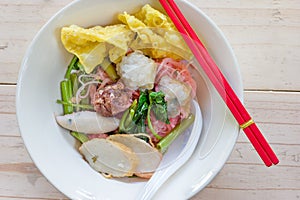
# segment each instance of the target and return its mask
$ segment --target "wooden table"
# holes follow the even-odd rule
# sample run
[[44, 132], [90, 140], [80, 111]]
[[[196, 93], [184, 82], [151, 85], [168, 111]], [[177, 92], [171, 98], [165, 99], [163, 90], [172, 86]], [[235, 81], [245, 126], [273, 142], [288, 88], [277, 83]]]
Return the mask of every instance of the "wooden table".
[[[233, 47], [241, 68], [245, 91], [245, 104], [278, 155], [281, 162], [278, 166], [268, 168], [264, 166], [246, 137], [242, 132], [229, 159], [217, 177], [202, 191], [195, 196], [193, 200], [212, 200], [216, 199], [245, 200], [270, 199], [275, 200], [290, 199], [300, 199], [300, 41], [300, 0], [225, 0], [189, 0], [198, 6], [212, 18], [225, 34]], [[20, 136], [16, 119], [15, 98], [16, 83], [22, 57], [31, 40], [44, 23], [56, 12], [73, 0], [0, 0], [0, 137], [0, 199], [6, 200], [25, 199], [68, 199], [50, 184], [34, 165], [27, 152]]]

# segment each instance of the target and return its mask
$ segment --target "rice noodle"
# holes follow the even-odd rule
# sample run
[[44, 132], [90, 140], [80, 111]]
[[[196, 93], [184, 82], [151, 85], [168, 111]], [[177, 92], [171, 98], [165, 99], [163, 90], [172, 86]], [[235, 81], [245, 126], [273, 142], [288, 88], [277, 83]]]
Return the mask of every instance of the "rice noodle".
[[82, 85], [86, 84], [84, 82], [83, 80], [82, 82], [82, 78], [93, 78], [94, 81], [96, 78], [96, 74], [88, 74], [90, 75], [86, 74], [81, 74], [78, 78], [79, 83]]
[[[81, 87], [77, 90], [76, 95], [76, 104], [79, 104], [80, 100], [86, 98], [89, 94], [91, 84], [99, 84], [99, 81], [91, 80], [93, 81], [86, 82], [88, 83], [83, 83]], [[81, 95], [81, 92], [88, 86], [89, 86], [85, 94], [83, 95]]]
[[[113, 82], [106, 73], [101, 67], [99, 67], [96, 74], [82, 74], [78, 76], [78, 81], [81, 85], [79, 89], [77, 90], [75, 98], [77, 104], [79, 104], [80, 100], [86, 98], [90, 94], [91, 86], [95, 84], [98, 89], [104, 88], [107, 84], [109, 84]], [[83, 78], [89, 78], [93, 79], [87, 82], [84, 82]], [[81, 93], [85, 90], [88, 85], [88, 87], [86, 92], [83, 96]]]

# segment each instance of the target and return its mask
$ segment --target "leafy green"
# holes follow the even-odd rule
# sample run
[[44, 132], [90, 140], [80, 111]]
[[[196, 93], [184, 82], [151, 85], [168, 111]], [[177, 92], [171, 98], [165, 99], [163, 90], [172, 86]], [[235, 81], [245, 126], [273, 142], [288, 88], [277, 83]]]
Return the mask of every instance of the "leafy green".
[[159, 141], [162, 137], [157, 134], [152, 125], [150, 115], [152, 110], [156, 119], [168, 124], [170, 123], [168, 118], [167, 109], [167, 103], [164, 98], [165, 98], [164, 92], [150, 92], [147, 90], [144, 91], [140, 91], [140, 95], [138, 101], [139, 102], [134, 102], [131, 106], [123, 115], [120, 124], [120, 129], [119, 127], [120, 132], [127, 133], [146, 133], [146, 121], [151, 132]]
[[167, 107], [167, 103], [165, 100], [165, 96], [163, 92], [159, 91], [160, 92], [151, 92], [149, 95], [150, 106], [156, 118], [157, 119], [161, 121], [167, 123], [165, 124], [170, 124], [170, 122], [168, 118]]
[[149, 100], [150, 104], [148, 109], [147, 118], [149, 128], [153, 135], [159, 140], [163, 139], [162, 138], [155, 130], [152, 125], [151, 118], [152, 117], [150, 115], [152, 110], [156, 118], [157, 119], [164, 122], [164, 123], [168, 124], [170, 123], [168, 118], [167, 109], [167, 103], [165, 100], [165, 96], [163, 92], [159, 91], [160, 92], [151, 92], [149, 95]]
[[136, 123], [142, 118], [145, 113], [147, 113], [148, 108], [149, 104], [148, 103], [147, 91], [145, 92], [141, 91], [140, 94], [138, 102], [138, 104], [137, 108], [133, 117], [133, 121]]
[[147, 117], [147, 113], [149, 105], [148, 95], [148, 91], [146, 90], [145, 92], [141, 91], [140, 94], [137, 107], [132, 120], [137, 126], [137, 132], [141, 133], [145, 133], [146, 131], [146, 126], [145, 121]]

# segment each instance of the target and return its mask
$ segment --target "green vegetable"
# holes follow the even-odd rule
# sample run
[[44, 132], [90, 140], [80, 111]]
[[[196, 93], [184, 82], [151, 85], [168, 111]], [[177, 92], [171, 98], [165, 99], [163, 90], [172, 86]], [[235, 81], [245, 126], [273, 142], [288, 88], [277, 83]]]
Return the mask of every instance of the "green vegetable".
[[107, 58], [105, 58], [101, 64], [102, 69], [103, 69], [112, 80], [115, 81], [119, 79], [119, 75], [118, 77], [116, 70], [111, 61]]
[[75, 96], [76, 96], [76, 93], [79, 87], [78, 77], [76, 73], [72, 73], [70, 76], [71, 83], [72, 87], [72, 95]]
[[146, 126], [145, 121], [147, 117], [147, 113], [149, 105], [148, 95], [148, 91], [144, 91], [146, 92], [141, 91], [140, 94], [137, 107], [132, 120], [137, 126], [137, 132], [140, 133], [145, 133], [146, 131]]
[[167, 109], [167, 103], [164, 98], [165, 98], [165, 96], [163, 92], [159, 91], [160, 92], [151, 92], [149, 95], [149, 100], [150, 104], [148, 110], [147, 116], [148, 126], [153, 135], [159, 140], [163, 139], [162, 138], [162, 137], [158, 135], [158, 134], [153, 127], [151, 121], [151, 116], [150, 118], [151, 111], [152, 109], [156, 119], [157, 119], [166, 123], [167, 124], [169, 124], [170, 123], [168, 118]]
[[83, 133], [80, 133], [72, 131], [71, 130], [71, 135], [81, 142], [82, 143], [86, 142], [90, 139]]
[[[71, 81], [69, 80], [64, 80], [60, 82], [61, 91], [62, 101], [66, 102], [71, 103], [72, 94], [72, 90]], [[69, 114], [73, 113], [73, 107], [70, 105], [63, 105], [64, 114]]]
[[[74, 56], [69, 65], [65, 75], [65, 80], [61, 81], [60, 85], [61, 91], [62, 100], [57, 100], [57, 103], [59, 103], [63, 105], [64, 114], [70, 114], [74, 112], [73, 106], [74, 108], [75, 106], [77, 111], [78, 109], [79, 108], [88, 109], [92, 109], [94, 108], [90, 105], [73, 104], [71, 100], [73, 96], [75, 96], [79, 86], [78, 78], [76, 73], [72, 73], [71, 74], [72, 70], [76, 70], [80, 69], [82, 72], [82, 67], [79, 65], [81, 65], [77, 57], [75, 56]], [[83, 133], [80, 133], [72, 131], [71, 130], [71, 135], [81, 142], [82, 144], [90, 139]]]
[[167, 150], [171, 143], [181, 134], [193, 123], [195, 118], [194, 115], [191, 114], [179, 124], [165, 137], [157, 144], [157, 148], [163, 153]]
[[70, 79], [71, 71], [76, 68], [75, 64], [78, 62], [78, 58], [75, 56], [74, 56], [69, 65], [65, 75], [65, 79], [69, 79], [68, 80]]
[[121, 124], [119, 130], [121, 130], [121, 132], [130, 133], [146, 133], [146, 126], [145, 121], [146, 121], [149, 104], [148, 95], [148, 91], [146, 90], [145, 92], [141, 91], [140, 94], [138, 102], [135, 99], [135, 101], [128, 110], [124, 113], [120, 124]]
[[142, 118], [145, 113], [147, 113], [148, 107], [149, 106], [148, 101], [147, 91], [145, 92], [141, 91], [140, 94], [138, 102], [138, 105], [133, 117], [133, 121], [136, 122], [137, 122]]
[[144, 141], [149, 144], [150, 144], [150, 137], [145, 135], [139, 134], [134, 135], [135, 137], [140, 139]]
[[170, 124], [168, 117], [167, 108], [167, 102], [165, 101], [165, 97], [164, 93], [160, 91], [161, 92], [151, 92], [149, 95], [150, 107], [154, 113], [156, 118], [157, 119], [161, 121], [167, 123], [165, 124]]
[[77, 69], [83, 72], [85, 72], [84, 67], [79, 61], [79, 59], [75, 66], [75, 69]]
[[[76, 95], [77, 89], [78, 91], [79, 85], [78, 78], [76, 73], [72, 73], [70, 76], [71, 83], [72, 87], [72, 94], [74, 98]], [[76, 106], [75, 111], [79, 111], [79, 107], [77, 107]]]
[[[86, 104], [76, 104], [68, 102], [61, 100], [57, 100], [57, 103], [61, 104], [65, 106], [76, 107], [88, 110], [92, 110], [94, 107], [90, 105]], [[67, 114], [71, 114], [69, 113], [64, 113]]]
[[161, 92], [150, 92], [146, 91], [140, 91], [140, 95], [136, 106], [136, 102], [123, 114], [120, 125], [119, 132], [132, 133], [146, 133], [146, 121], [147, 119], [149, 129], [156, 138], [160, 140], [162, 137], [157, 134], [152, 125], [150, 115], [152, 110], [157, 119], [162, 121], [167, 124], [170, 123], [168, 118], [167, 111], [167, 103], [165, 100], [165, 95]]
[[137, 100], [135, 100], [132, 104], [124, 113], [120, 121], [119, 130], [122, 133], [134, 133], [136, 126], [135, 128], [135, 124], [132, 119], [135, 113], [135, 111], [137, 107]]
[[126, 133], [126, 129], [127, 125], [126, 127], [125, 122], [129, 116], [129, 109], [131, 108], [128, 108], [123, 114], [123, 115], [120, 121], [119, 128], [119, 132], [121, 132]]
[[159, 140], [160, 140], [163, 138], [159, 135], [158, 134], [153, 127], [150, 116], [151, 110], [152, 109], [148, 109], [147, 116], [147, 118], [148, 126], [153, 135]]

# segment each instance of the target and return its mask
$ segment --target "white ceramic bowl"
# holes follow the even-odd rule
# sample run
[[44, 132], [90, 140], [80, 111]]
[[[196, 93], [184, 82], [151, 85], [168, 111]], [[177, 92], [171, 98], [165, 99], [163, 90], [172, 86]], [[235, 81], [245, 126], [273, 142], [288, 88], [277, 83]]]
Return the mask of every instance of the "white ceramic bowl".
[[[125, 11], [130, 13], [135, 11], [143, 5], [147, 3], [163, 11], [157, 0], [77, 0], [64, 8], [48, 21], [33, 40], [24, 58], [19, 76], [16, 101], [17, 111], [17, 116], [22, 137], [30, 155], [36, 165], [46, 178], [59, 190], [72, 199], [134, 199], [146, 182], [137, 182], [106, 179], [92, 169], [81, 157], [74, 145], [75, 141], [68, 133], [60, 128], [55, 122], [54, 113], [61, 113], [61, 106], [56, 104], [56, 99], [60, 98], [59, 82], [63, 77], [67, 65], [71, 57], [64, 49], [60, 41], [60, 31], [61, 27], [72, 24], [76, 24], [81, 26], [106, 25], [116, 21], [116, 14]], [[221, 169], [231, 152], [238, 136], [239, 129], [235, 121], [205, 75], [201, 70], [201, 76], [197, 77], [199, 102], [203, 117], [203, 128], [200, 141], [191, 159], [161, 187], [154, 199], [187, 199], [194, 195], [207, 185]], [[232, 50], [224, 36], [212, 21], [200, 10], [186, 1], [177, 1], [183, 12], [204, 42], [218, 65], [228, 79], [238, 96], [242, 99], [242, 81], [236, 60]]]

